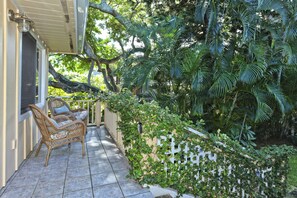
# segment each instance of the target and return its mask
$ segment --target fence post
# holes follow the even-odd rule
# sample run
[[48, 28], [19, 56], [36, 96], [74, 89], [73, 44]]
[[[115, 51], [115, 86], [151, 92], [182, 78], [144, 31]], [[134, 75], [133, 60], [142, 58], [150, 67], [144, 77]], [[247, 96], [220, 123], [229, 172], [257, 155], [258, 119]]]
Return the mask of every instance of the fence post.
[[101, 123], [101, 104], [99, 100], [96, 101], [95, 116], [95, 123], [97, 127], [99, 127]]

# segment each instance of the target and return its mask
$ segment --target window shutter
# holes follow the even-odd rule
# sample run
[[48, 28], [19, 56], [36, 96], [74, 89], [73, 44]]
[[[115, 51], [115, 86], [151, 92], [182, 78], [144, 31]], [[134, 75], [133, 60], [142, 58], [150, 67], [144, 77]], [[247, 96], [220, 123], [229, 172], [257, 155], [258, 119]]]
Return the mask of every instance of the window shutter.
[[37, 51], [36, 40], [32, 37], [30, 33], [23, 33], [22, 44], [22, 76], [21, 83], [22, 81], [21, 88], [21, 113], [28, 111], [28, 105], [30, 104], [34, 104], [35, 102], [36, 88], [36, 82], [35, 84], [36, 79], [37, 57]]

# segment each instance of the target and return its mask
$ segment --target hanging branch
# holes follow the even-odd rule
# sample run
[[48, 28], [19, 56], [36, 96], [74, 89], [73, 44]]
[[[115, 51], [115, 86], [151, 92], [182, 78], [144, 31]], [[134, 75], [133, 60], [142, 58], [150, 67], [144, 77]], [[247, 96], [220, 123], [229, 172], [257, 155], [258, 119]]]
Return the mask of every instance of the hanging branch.
[[101, 68], [101, 65], [99, 61], [97, 59], [96, 63], [98, 67], [98, 70], [97, 71], [102, 73], [104, 81], [108, 90], [112, 91], [114, 90], [113, 86], [109, 83], [108, 78], [106, 72], [106, 70]]
[[[96, 9], [100, 11], [111, 15], [131, 33], [134, 38], [139, 38], [144, 44], [144, 48], [136, 48], [134, 45], [132, 50], [125, 52], [123, 45], [122, 47], [123, 53], [111, 59], [106, 59], [99, 57], [95, 52], [91, 45], [86, 41], [84, 45], [84, 51], [86, 56], [78, 55], [74, 56], [83, 61], [91, 62], [91, 66], [89, 70], [88, 77], [88, 84], [76, 82], [72, 82], [62, 75], [56, 72], [50, 64], [50, 72], [54, 77], [57, 82], [51, 81], [48, 84], [54, 87], [60, 88], [69, 93], [77, 91], [81, 91], [86, 92], [90, 89], [94, 92], [98, 92], [99, 90], [91, 85], [90, 79], [91, 79], [92, 72], [94, 69], [94, 64], [96, 63], [98, 67], [98, 72], [102, 72], [105, 84], [107, 88], [111, 91], [117, 92], [118, 90], [114, 79], [113, 72], [109, 66], [114, 63], [118, 62], [122, 57], [126, 58], [135, 53], [140, 52], [144, 53], [145, 56], [148, 56], [151, 50], [151, 44], [149, 39], [147, 35], [143, 33], [143, 28], [136, 26], [128, 19], [124, 17], [120, 14], [117, 11], [107, 4], [106, 0], [102, 0], [100, 4], [90, 2], [89, 7]], [[106, 64], [106, 69], [101, 68], [101, 64]]]
[[94, 67], [94, 60], [92, 60], [90, 70], [89, 68], [88, 77], [88, 85], [91, 86], [91, 78]]
[[106, 64], [106, 68], [107, 74], [109, 78], [111, 84], [114, 89], [113, 91], [116, 92], [118, 92], [118, 89], [115, 82], [114, 78], [112, 74], [112, 70], [110, 69], [109, 64]]
[[90, 90], [94, 93], [98, 93], [100, 90], [100, 89], [89, 85], [85, 83], [75, 82], [76, 81], [71, 81], [64, 76], [55, 71], [55, 70], [49, 61], [49, 72], [54, 78], [57, 82], [53, 81], [49, 81], [49, 85], [53, 87], [62, 89], [66, 92], [68, 93], [81, 92], [89, 92]]
[[143, 29], [145, 29], [145, 27], [136, 26], [129, 20], [124, 17], [114, 9], [106, 3], [106, 0], [102, 0], [100, 4], [91, 2], [89, 3], [89, 7], [100, 10], [100, 11], [111, 15], [112, 16], [121, 24], [127, 29], [127, 31], [131, 33], [131, 35], [135, 35], [140, 39], [142, 40], [145, 46], [145, 55], [147, 58], [151, 51], [151, 45], [149, 37], [144, 33]]

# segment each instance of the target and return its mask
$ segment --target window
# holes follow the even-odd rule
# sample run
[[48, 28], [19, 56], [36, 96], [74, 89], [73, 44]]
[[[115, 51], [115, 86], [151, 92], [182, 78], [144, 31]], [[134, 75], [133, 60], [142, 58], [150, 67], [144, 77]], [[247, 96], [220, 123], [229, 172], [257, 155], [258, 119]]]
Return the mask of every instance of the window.
[[21, 90], [21, 114], [25, 113], [28, 109], [28, 105], [31, 104], [35, 104], [36, 90], [36, 71], [38, 68], [38, 57], [36, 40], [32, 37], [30, 33], [23, 33], [22, 42], [22, 59]]
[[37, 64], [36, 68], [35, 83], [36, 88], [35, 99], [35, 103], [37, 103], [41, 102], [41, 96], [40, 98], [41, 90], [41, 77], [40, 79], [41, 75], [41, 53], [39, 49], [37, 47]]

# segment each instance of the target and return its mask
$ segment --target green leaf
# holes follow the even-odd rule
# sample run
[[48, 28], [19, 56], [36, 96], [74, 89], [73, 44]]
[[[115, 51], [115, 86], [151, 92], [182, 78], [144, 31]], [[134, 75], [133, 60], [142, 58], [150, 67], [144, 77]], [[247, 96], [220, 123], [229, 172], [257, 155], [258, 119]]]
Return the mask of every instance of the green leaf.
[[234, 74], [228, 73], [225, 72], [220, 75], [219, 76], [214, 82], [210, 88], [208, 92], [210, 96], [215, 97], [223, 96], [225, 94], [229, 91], [233, 89], [235, 87], [237, 80], [236, 76]]
[[205, 15], [210, 3], [208, 0], [204, 0], [202, 1], [198, 1], [197, 5], [196, 3], [195, 12], [195, 16], [194, 18], [195, 22], [202, 24], [204, 24], [204, 19]]
[[281, 89], [277, 85], [273, 85], [273, 84], [271, 85], [267, 85], [267, 89], [274, 97], [277, 102], [280, 109], [283, 114], [290, 110], [291, 108], [291, 106], [285, 97]]
[[256, 29], [257, 21], [257, 16], [250, 10], [244, 10], [244, 11], [239, 13], [241, 22], [242, 22], [243, 30], [243, 41], [246, 42], [251, 40], [255, 38], [254, 37], [257, 27]]
[[239, 80], [243, 82], [248, 84], [252, 84], [256, 82], [259, 79], [263, 77], [264, 69], [256, 64], [248, 64], [246, 65], [241, 67]]
[[196, 91], [201, 91], [203, 89], [205, 81], [207, 81], [207, 77], [209, 76], [207, 71], [203, 71], [202, 69], [199, 69], [195, 75], [192, 81], [192, 89]]
[[265, 91], [258, 89], [257, 90], [256, 88], [252, 90], [252, 92], [254, 96], [255, 97], [257, 102], [257, 106], [255, 120], [256, 122], [260, 122], [264, 121], [269, 120], [273, 113], [273, 112], [272, 108], [268, 105], [266, 101], [268, 97], [268, 96]]
[[275, 11], [280, 14], [282, 19], [282, 23], [285, 25], [287, 23], [288, 19], [288, 10], [285, 3], [283, 1], [277, 0], [258, 0], [258, 5], [257, 10], [262, 11], [260, 10], [271, 11]]

